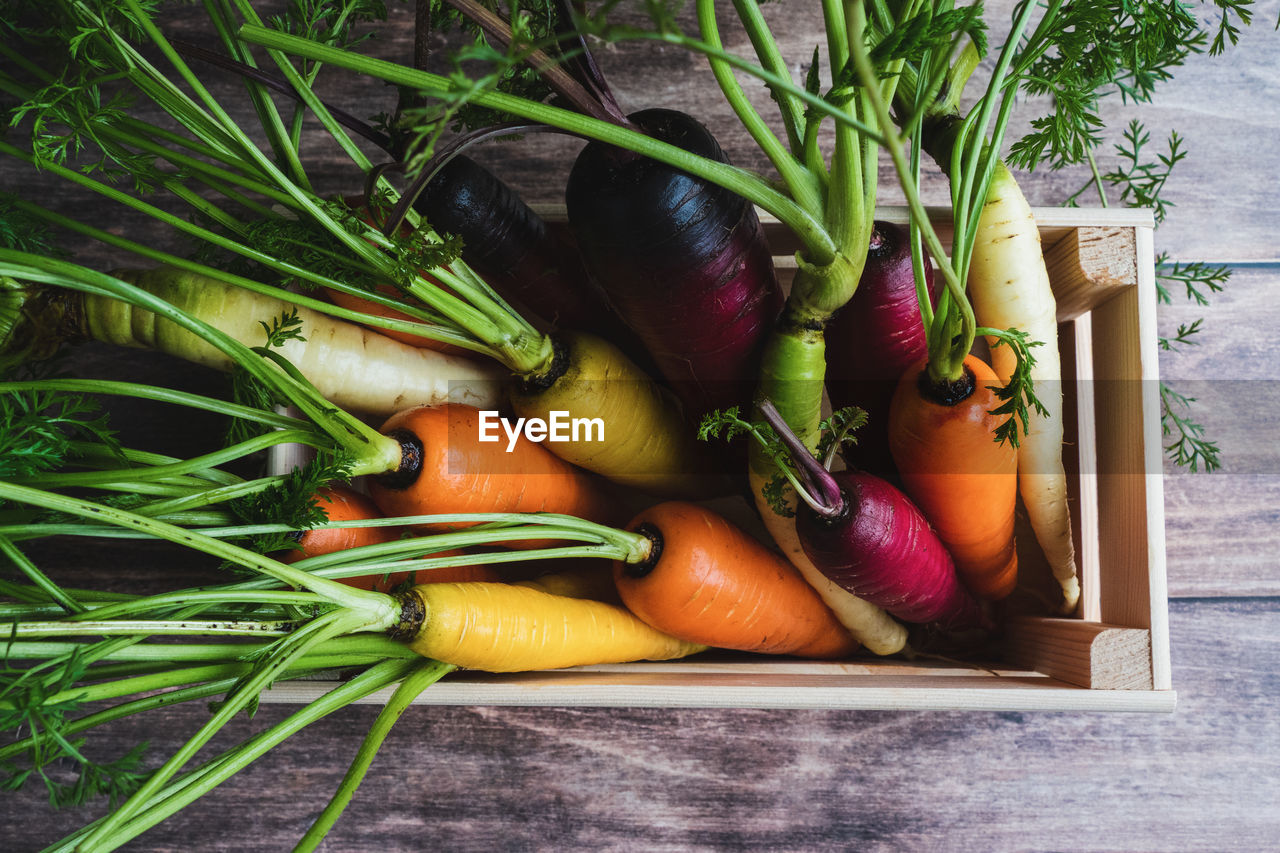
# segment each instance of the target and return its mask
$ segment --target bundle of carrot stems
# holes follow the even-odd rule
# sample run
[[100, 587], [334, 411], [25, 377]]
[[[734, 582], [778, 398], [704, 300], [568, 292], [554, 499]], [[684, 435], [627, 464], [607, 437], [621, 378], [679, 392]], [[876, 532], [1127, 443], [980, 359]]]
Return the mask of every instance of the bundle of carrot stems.
[[[969, 83], [987, 49], [981, 8], [919, 1], [824, 3], [827, 42], [796, 82], [755, 0], [732, 4], [757, 56], [726, 52], [714, 2], [698, 0], [688, 33], [675, 18], [624, 24], [563, 2], [505, 17], [466, 1], [435, 12], [479, 33], [444, 75], [361, 52], [380, 5], [352, 0], [296, 5], [267, 21], [248, 0], [215, 0], [177, 20], [140, 0], [23, 2], [0, 27], [0, 82], [11, 127], [0, 142], [10, 189], [0, 199], [0, 551], [4, 554], [0, 719], [13, 735], [0, 749], [10, 788], [41, 779], [58, 806], [108, 796], [114, 809], [50, 849], [111, 850], [166, 819], [305, 726], [350, 703], [390, 691], [343, 782], [298, 847], [313, 850], [347, 805], [392, 724], [424, 689], [456, 669], [508, 672], [706, 654], [711, 650], [835, 659], [986, 647], [1031, 573], [1058, 581], [1042, 612], [1072, 613], [1079, 595], [1065, 487], [1055, 310], [1033, 217], [1000, 153], [1018, 92], [1051, 71], [1065, 34], [1113, 26], [1114, 13], [1021, 3], [983, 86]], [[697, 119], [671, 110], [623, 111], [590, 55], [591, 40], [653, 39], [705, 57], [731, 110], [777, 172], [767, 176], [733, 166]], [[550, 129], [587, 139], [568, 179], [568, 240], [463, 153], [493, 138]], [[66, 585], [51, 541], [165, 542], [174, 562], [206, 561], [198, 586], [127, 591]], [[65, 373], [66, 357], [99, 345], [144, 348], [227, 373], [226, 394], [211, 396], [122, 376], [89, 379]], [[210, 701], [208, 720], [158, 768], [136, 748], [103, 762], [84, 736], [129, 715], [194, 700]], [[123, 400], [162, 406], [171, 422], [225, 421], [226, 441], [184, 458], [130, 443], [102, 414]], [[277, 680], [330, 675], [330, 690], [272, 726], [198, 764], [195, 755]], [[320, 96], [322, 75], [377, 100], [394, 84], [402, 100], [381, 124], [341, 110]], [[800, 245], [794, 282], [780, 288], [756, 210], [789, 227]], [[920, 199], [926, 154], [950, 180], [949, 243]], [[904, 226], [876, 219], [880, 161], [892, 162], [910, 216]], [[343, 190], [322, 191], [308, 162], [322, 146], [340, 152], [349, 174]], [[1042, 560], [1020, 574], [1013, 522], [1024, 511]], [[779, 114], [768, 121], [752, 105], [742, 81], [766, 86]], [[1101, 56], [1091, 92], [1132, 71]], [[741, 502], [747, 530], [710, 507]], [[1195, 27], [1170, 8], [1170, 26]]]

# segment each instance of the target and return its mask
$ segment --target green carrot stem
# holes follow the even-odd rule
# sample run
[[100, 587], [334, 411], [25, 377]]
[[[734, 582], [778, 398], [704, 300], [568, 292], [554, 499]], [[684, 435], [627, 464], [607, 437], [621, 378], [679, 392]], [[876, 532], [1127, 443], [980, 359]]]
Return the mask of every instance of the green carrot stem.
[[220, 450], [169, 464], [100, 471], [43, 474], [28, 480], [14, 480], [18, 483], [37, 483], [48, 488], [87, 487], [120, 479], [127, 478], [134, 482], [142, 482], [205, 471], [281, 444], [296, 443], [318, 446], [315, 432], [311, 430], [275, 430], [234, 444]]
[[[822, 386], [825, 369], [825, 344], [821, 330], [801, 327], [777, 328], [767, 342], [757, 389], [757, 399], [771, 400], [793, 432], [811, 450], [816, 448], [821, 417]], [[772, 470], [773, 462], [768, 456], [754, 447], [751, 452], [752, 466], [759, 473]]]
[[[756, 0], [734, 0], [734, 7], [750, 40], [762, 68], [780, 78], [791, 80], [791, 72], [781, 53]], [[805, 149], [802, 137], [805, 120], [800, 103], [790, 92], [770, 85], [770, 93], [778, 106], [790, 149], [795, 157], [803, 162], [805, 158]]]
[[845, 18], [845, 5], [843, 0], [822, 0], [821, 4], [827, 43], [829, 61], [833, 76], [846, 67], [849, 57], [849, 33]]
[[[52, 694], [43, 700], [51, 705], [67, 702], [86, 703], [104, 701], [157, 690], [165, 690], [215, 680], [241, 677], [254, 669], [254, 662], [242, 658], [238, 660], [225, 660], [218, 663], [175, 668], [171, 663], [167, 666], [161, 661], [151, 662], [149, 666], [157, 670], [94, 683], [77, 685]], [[296, 659], [285, 671], [288, 677], [296, 677], [301, 671], [320, 672], [378, 663], [386, 658], [372, 656], [307, 654]], [[102, 678], [106, 675], [95, 668], [89, 670], [84, 678]], [[10, 702], [0, 701], [0, 709], [10, 708]]]
[[[262, 127], [278, 163], [298, 185], [309, 189], [310, 185], [297, 150], [273, 100], [263, 87], [246, 78], [246, 86]], [[209, 0], [205, 0], [204, 5], [207, 13], [224, 46], [237, 61], [256, 67], [252, 54], [235, 38], [231, 28], [232, 23], [219, 7]]]
[[362, 629], [366, 624], [364, 616], [345, 610], [340, 610], [320, 616], [296, 630], [283, 640], [278, 653], [237, 688], [193, 737], [140, 786], [138, 790], [82, 842], [84, 849], [111, 849], [117, 844], [116, 837], [123, 824], [141, 810], [169, 779], [175, 774], [228, 722], [282, 674], [294, 660], [325, 640], [340, 634]]
[[[313, 572], [316, 576], [333, 579], [366, 576], [408, 571], [418, 573], [418, 582], [430, 582], [430, 571], [461, 565], [485, 565], [542, 560], [575, 559], [596, 559], [617, 560], [617, 552], [605, 546], [591, 545], [579, 547], [568, 547], [514, 552], [500, 551], [468, 555], [464, 558], [454, 557], [433, 558], [429, 557], [400, 560], [374, 561], [356, 564], [344, 564], [318, 569]], [[275, 583], [264, 580], [256, 585], [264, 588]]]
[[72, 393], [89, 393], [128, 397], [167, 403], [253, 421], [269, 426], [286, 429], [302, 427], [306, 422], [300, 419], [207, 396], [163, 387], [120, 381], [100, 379], [55, 378], [37, 380], [0, 382], [0, 394], [25, 391], [48, 391]]
[[190, 495], [192, 488], [202, 488], [188, 484], [176, 484], [148, 481], [132, 481], [120, 478], [116, 478], [92, 484], [92, 488], [98, 491], [153, 497], [170, 498]]
[[[411, 292], [491, 346], [486, 351], [506, 356], [513, 369], [528, 373], [543, 365], [550, 356], [550, 344], [541, 340], [521, 318], [506, 315], [473, 292], [469, 294], [480, 305], [480, 309], [438, 289], [422, 283]], [[373, 269], [389, 277], [394, 274], [389, 259], [362, 237], [353, 234], [333, 220], [315, 201], [309, 192], [290, 183], [252, 144], [225, 114], [215, 100], [197, 82], [193, 86], [209, 107], [230, 125], [231, 134], [243, 143], [242, 149], [275, 184], [284, 188], [295, 209], [318, 223], [338, 241]], [[216, 233], [190, 223], [85, 176], [51, 163], [39, 165], [109, 198], [132, 207], [208, 243], [235, 252], [272, 268], [313, 280], [315, 276], [276, 259]], [[147, 20], [144, 26], [171, 59], [184, 70], [183, 76], [193, 82], [195, 78]], [[0, 143], [0, 150], [34, 163], [34, 158], [6, 144]], [[205, 203], [186, 193], [186, 200], [199, 206]], [[513, 337], [531, 336], [536, 340], [512, 342]], [[350, 291], [350, 286], [337, 282], [338, 289]], [[469, 341], [471, 349], [476, 349], [475, 341]], [[422, 334], [433, 336], [429, 330]]]
[[393, 624], [399, 609], [388, 596], [356, 590], [336, 582], [314, 577], [291, 566], [219, 540], [119, 509], [10, 483], [0, 482], [0, 499], [16, 501], [137, 530], [226, 560], [322, 595], [335, 603], [361, 611], [376, 624]]
[[[373, 164], [359, 147], [355, 144], [341, 124], [337, 122], [323, 102], [316, 96], [309, 83], [288, 60], [285, 54], [279, 51], [268, 51], [268, 55], [277, 65], [302, 101], [318, 119], [331, 137], [361, 171], [367, 173], [371, 171]], [[245, 0], [232, 0], [248, 23], [260, 26], [264, 23], [251, 4]], [[241, 60], [252, 64], [252, 58], [247, 50], [236, 51]], [[238, 43], [233, 33], [228, 30], [224, 37], [229, 44]], [[251, 84], [255, 90], [262, 91], [262, 86]], [[385, 179], [379, 178], [380, 183], [387, 187]], [[263, 92], [263, 98], [270, 100]]]
[[[358, 563], [382, 557], [466, 548], [487, 545], [499, 545], [506, 542], [549, 539], [587, 542], [599, 548], [598, 553], [620, 560], [636, 559], [648, 540], [638, 534], [606, 528], [602, 530], [549, 523], [478, 528], [360, 546], [300, 560], [291, 565], [309, 572], [327, 566]], [[511, 556], [515, 559], [537, 558], [537, 549], [510, 553], [456, 555], [453, 559], [459, 564], [470, 562], [471, 558]], [[441, 567], [452, 564], [440, 562]]]
[[[159, 250], [84, 224], [20, 200], [15, 200], [14, 205], [61, 226], [97, 239], [105, 244], [124, 248], [136, 254], [174, 267], [203, 275], [343, 319], [416, 334], [487, 354], [496, 354], [495, 348], [478, 340], [475, 336], [444, 326], [397, 320], [342, 308], [312, 297], [268, 285]], [[43, 164], [41, 168], [55, 173], [110, 199], [135, 209], [203, 242], [232, 252], [288, 276], [394, 307], [412, 316], [424, 314], [413, 307], [326, 276], [322, 276], [182, 219], [86, 176], [53, 164]], [[0, 151], [34, 164], [31, 156], [0, 141]], [[483, 329], [484, 321], [479, 314], [467, 314], [468, 321]], [[441, 300], [447, 297], [437, 288], [420, 294], [428, 298], [438, 295]], [[461, 301], [454, 299], [455, 306], [462, 306]]]
[[[74, 702], [85, 703], [110, 700], [154, 690], [161, 690], [190, 685], [215, 679], [241, 676], [252, 669], [253, 663], [236, 662], [177, 668], [170, 667], [162, 671], [92, 684], [81, 684], [53, 694], [44, 701], [48, 703]], [[4, 708], [8, 703], [0, 701], [0, 708]]]
[[[774, 166], [786, 185], [791, 197], [805, 209], [816, 215], [823, 208], [818, 185], [802, 163], [796, 159], [774, 134], [755, 109], [735, 77], [732, 69], [727, 63], [715, 56], [708, 56], [710, 67], [725, 98], [753, 140]], [[723, 52], [716, 16], [714, 0], [697, 0], [696, 11], [703, 41], [717, 51]]]
[[233, 604], [259, 603], [298, 606], [315, 606], [325, 604], [326, 599], [313, 593], [272, 591], [244, 591], [234, 594], [221, 590], [202, 590], [197, 589], [170, 592], [135, 598], [127, 601], [95, 608], [92, 612], [83, 611], [70, 621], [82, 619], [105, 620], [138, 613], [144, 613], [164, 606], [185, 605], [206, 602]]
[[[97, 656], [95, 660], [130, 663], [175, 663], [205, 661], [237, 661], [254, 657], [271, 647], [275, 642], [167, 643], [138, 643], [126, 644], [115, 641], [115, 647]], [[343, 659], [388, 658], [421, 660], [420, 656], [401, 643], [379, 634], [358, 634], [334, 638], [315, 646], [305, 658]], [[46, 660], [76, 652], [82, 652], [93, 644], [65, 641], [21, 640], [6, 644], [5, 648], [10, 660]]]
[[[207, 698], [223, 692], [235, 684], [238, 676], [170, 691], [116, 705], [63, 724], [62, 733], [68, 737], [101, 725], [138, 713], [198, 699]], [[7, 761], [24, 754], [39, 742], [39, 736], [30, 736], [0, 747], [0, 761]]]
[[87, 619], [79, 622], [26, 622], [0, 627], [0, 642], [35, 637], [104, 636], [130, 636], [143, 635], [168, 636], [287, 636], [297, 623], [291, 620], [268, 622], [145, 620], [139, 619], [98, 622]]
[[[164, 788], [157, 785], [142, 797], [138, 794], [113, 814], [99, 820], [68, 837], [56, 850], [89, 849], [106, 851], [114, 849], [182, 809], [306, 726], [403, 678], [420, 664], [416, 661], [391, 661], [371, 667], [298, 711], [266, 731], [254, 736]], [[120, 818], [123, 809], [136, 799], [142, 801], [129, 811], [127, 820]]]
[[[18, 600], [19, 602], [32, 603], [37, 603], [47, 600], [47, 596], [41, 591], [33, 587], [25, 587], [0, 578], [0, 595]], [[66, 612], [63, 608], [58, 607], [52, 612]]]
[[[286, 475], [273, 475], [219, 487], [206, 489], [189, 495], [176, 497], [167, 500], [154, 502], [134, 509], [137, 514], [163, 520], [174, 519], [174, 523], [181, 523], [185, 527], [197, 527], [204, 526], [193, 518], [191, 523], [178, 522], [185, 511], [197, 508], [203, 508], [263, 492], [285, 481]], [[225, 518], [220, 518], [215, 524], [225, 521]]]
[[343, 281], [314, 273], [304, 268], [278, 260], [216, 234], [192, 225], [174, 225], [200, 239], [204, 239], [312, 285], [356, 295], [375, 303], [394, 308], [413, 317], [432, 318], [427, 323], [396, 319], [344, 308], [314, 297], [266, 284], [160, 250], [85, 224], [19, 199], [12, 202], [18, 208], [72, 231], [172, 267], [216, 279], [220, 281], [351, 322], [419, 335], [480, 353], [493, 354], [493, 348], [454, 328], [440, 325], [441, 316], [377, 293], [367, 291]]
[[884, 130], [886, 147], [894, 164], [913, 219], [920, 225], [923, 237], [943, 277], [952, 300], [951, 305], [961, 325], [959, 336], [930, 338], [929, 374], [937, 381], [953, 380], [961, 376], [963, 356], [972, 346], [976, 325], [971, 307], [964, 295], [962, 281], [942, 246], [921, 199], [918, 188], [910, 180], [911, 169], [904, 152], [904, 143], [890, 116], [888, 106], [879, 95], [879, 79], [871, 63], [865, 44], [858, 42], [852, 46], [852, 60], [869, 102]]
[[[140, 133], [126, 133], [129, 124], [108, 126], [106, 132], [116, 139], [165, 160], [209, 186], [233, 186], [257, 194], [274, 203], [292, 207], [294, 202], [289, 195], [266, 183], [238, 171], [211, 163], [206, 158], [212, 154], [207, 147], [174, 134], [161, 136], [162, 129], [147, 126], [150, 136], [162, 137], [168, 145], [162, 144]], [[174, 149], [177, 144], [194, 147], [204, 157], [188, 155]], [[266, 216], [270, 209], [249, 201], [246, 196], [238, 195], [237, 199], [244, 199], [249, 207], [263, 210]], [[231, 195], [226, 189], [219, 189], [225, 195]]]
[[194, 212], [196, 216], [213, 222], [232, 233], [243, 234], [245, 228], [240, 219], [226, 212], [211, 201], [207, 200], [179, 181], [172, 179], [168, 179], [161, 182], [160, 186], [176, 198], [187, 204]]
[[[953, 252], [960, 257], [955, 263], [964, 283], [976, 234], [976, 225], [986, 197], [994, 162], [998, 157], [998, 150], [1018, 86], [1004, 87], [1016, 51], [1036, 6], [1028, 3], [1021, 8], [999, 56], [987, 89], [966, 122], [972, 121], [967, 144], [962, 149], [964, 160], [958, 171], [950, 173], [956, 234], [953, 240]], [[992, 137], [991, 122], [998, 101], [1002, 102], [999, 119]], [[990, 135], [992, 143], [985, 142]], [[1052, 10], [1045, 15], [1052, 17]]]
[[[497, 92], [475, 92], [473, 98], [476, 104], [554, 126], [563, 130], [633, 151], [733, 190], [786, 222], [805, 242], [813, 256], [824, 257], [830, 252], [830, 245], [820, 225], [796, 203], [774, 189], [760, 176], [732, 166], [696, 156], [676, 146], [660, 142], [642, 134], [568, 110]], [[455, 92], [457, 83], [442, 77], [247, 23], [239, 32], [245, 41], [378, 78], [394, 84], [442, 96]], [[744, 64], [740, 59], [721, 52], [711, 51], [737, 67]], [[788, 81], [778, 80], [779, 85], [790, 85]]]
[[6, 557], [45, 595], [68, 613], [83, 613], [86, 608], [46, 575], [8, 538], [0, 534], [0, 554]]
[[[98, 442], [77, 440], [68, 443], [68, 455], [78, 466], [93, 467], [96, 473], [107, 473], [106, 465], [118, 465], [122, 462], [135, 463], [118, 472], [122, 476], [126, 476], [141, 468], [149, 469], [179, 464], [185, 460], [136, 448], [104, 445]], [[239, 476], [211, 467], [178, 474], [165, 473], [155, 478], [157, 481], [175, 485], [207, 486], [211, 484], [229, 485], [240, 481]], [[53, 480], [40, 480], [43, 484]]]
[[423, 664], [400, 683], [380, 712], [363, 740], [355, 757], [334, 794], [321, 813], [294, 848], [295, 853], [315, 850], [347, 807], [391, 729], [418, 695], [445, 675], [454, 670], [453, 666], [433, 661]]

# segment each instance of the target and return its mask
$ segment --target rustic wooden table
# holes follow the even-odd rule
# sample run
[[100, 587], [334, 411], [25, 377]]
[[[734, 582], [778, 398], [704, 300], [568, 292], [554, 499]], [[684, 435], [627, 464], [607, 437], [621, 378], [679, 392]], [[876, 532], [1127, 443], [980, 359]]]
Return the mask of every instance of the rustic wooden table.
[[[1194, 59], [1149, 107], [1108, 102], [1105, 115], [1114, 129], [1139, 116], [1158, 139], [1176, 127], [1191, 153], [1164, 191], [1177, 206], [1157, 233], [1157, 248], [1177, 259], [1232, 263], [1231, 283], [1206, 309], [1179, 300], [1162, 311], [1162, 332], [1204, 315], [1203, 344], [1161, 357], [1161, 374], [1201, 401], [1197, 414], [1222, 448], [1223, 469], [1209, 476], [1165, 468], [1173, 677], [1180, 701], [1171, 715], [414, 707], [391, 734], [363, 787], [326, 844], [329, 850], [649, 849], [955, 849], [1261, 850], [1280, 846], [1280, 569], [1280, 454], [1275, 450], [1280, 343], [1268, 337], [1280, 322], [1280, 189], [1280, 36], [1273, 32], [1277, 3], [1259, 3], [1258, 23], [1226, 57]], [[171, 821], [135, 840], [130, 850], [288, 850], [336, 785], [376, 709], [360, 705], [322, 720]], [[759, 165], [725, 113], [699, 64], [673, 52], [638, 47], [609, 50], [601, 58], [625, 105], [672, 105], [703, 116], [742, 165]], [[52, 812], [35, 784], [22, 793], [0, 795], [0, 849], [29, 850], [53, 841], [101, 811]], [[567, 160], [565, 142], [534, 139], [494, 149], [487, 159], [533, 201], [555, 202]], [[120, 743], [149, 740], [155, 757], [173, 751], [205, 717], [201, 707], [182, 707], [114, 725]], [[217, 388], [218, 378], [99, 349], [82, 355], [84, 365], [184, 377], [191, 386]], [[1024, 183], [1034, 204], [1054, 205], [1076, 188], [1079, 175], [1037, 173]], [[778, 24], [788, 56], [805, 57], [817, 36], [812, 9]], [[152, 556], [108, 547], [92, 554], [92, 565], [119, 565], [122, 583], [156, 566]], [[289, 708], [269, 705], [231, 727], [242, 736], [287, 715]], [[156, 443], [192, 441], [149, 426]], [[61, 554], [65, 562], [89, 566], [90, 556]], [[884, 172], [884, 199], [894, 201], [892, 176]], [[391, 40], [384, 50], [407, 49], [407, 36]]]

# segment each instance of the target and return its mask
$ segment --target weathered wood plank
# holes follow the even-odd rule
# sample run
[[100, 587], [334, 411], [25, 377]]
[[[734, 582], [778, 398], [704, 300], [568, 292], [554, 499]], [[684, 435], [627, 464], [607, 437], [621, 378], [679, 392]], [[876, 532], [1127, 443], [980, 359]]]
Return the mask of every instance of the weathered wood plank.
[[1201, 343], [1161, 355], [1161, 375], [1179, 392], [1197, 400], [1190, 415], [1205, 427], [1206, 436], [1220, 445], [1223, 468], [1212, 474], [1192, 474], [1165, 464], [1165, 487], [1170, 595], [1271, 595], [1280, 593], [1280, 574], [1272, 557], [1280, 547], [1280, 445], [1276, 440], [1276, 413], [1280, 411], [1280, 343], [1271, 331], [1280, 327], [1280, 308], [1273, 295], [1280, 282], [1280, 266], [1237, 268], [1223, 293], [1214, 295], [1208, 308], [1184, 302], [1162, 307], [1161, 333], [1172, 336], [1179, 325], [1205, 317], [1204, 331], [1196, 337]]
[[[416, 707], [411, 709], [392, 734], [348, 813], [333, 832], [327, 850], [650, 849], [1050, 849], [1177, 850], [1269, 849], [1280, 832], [1280, 781], [1273, 768], [1280, 751], [1280, 716], [1272, 700], [1280, 690], [1280, 601], [1176, 601], [1172, 609], [1174, 679], [1181, 701], [1173, 715], [626, 710]], [[132, 849], [157, 851], [226, 848], [248, 851], [288, 850], [331, 792], [375, 710], [351, 708], [317, 724], [179, 817], [142, 837]], [[0, 797], [0, 826], [6, 827], [6, 850], [33, 850], [79, 825], [86, 814], [50, 813], [39, 790]], [[151, 739], [157, 759], [197, 726], [204, 712], [189, 707], [115, 725], [101, 743], [108, 754], [137, 739]], [[288, 709], [268, 705], [252, 723], [237, 720], [227, 742], [282, 718]]]

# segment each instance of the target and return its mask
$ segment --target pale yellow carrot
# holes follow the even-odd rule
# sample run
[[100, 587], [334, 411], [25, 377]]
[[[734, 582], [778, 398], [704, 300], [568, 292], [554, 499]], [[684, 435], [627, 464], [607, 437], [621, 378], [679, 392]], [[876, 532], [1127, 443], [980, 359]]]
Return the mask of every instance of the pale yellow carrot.
[[[269, 324], [296, 309], [303, 340], [288, 340], [279, 350], [328, 399], [343, 409], [383, 416], [414, 406], [453, 401], [487, 409], [498, 409], [503, 400], [502, 367], [472, 359], [410, 346], [371, 330], [204, 276], [163, 267], [145, 271], [118, 271], [113, 274], [162, 298], [183, 311], [210, 324], [248, 346], [262, 346], [267, 340], [262, 323]], [[149, 312], [112, 298], [86, 295], [83, 320], [88, 336], [107, 343], [158, 350], [219, 370], [230, 370], [233, 362], [225, 353], [180, 327]]]
[[[1063, 429], [1061, 369], [1057, 335], [1056, 306], [1042, 252], [1039, 231], [1029, 205], [1007, 167], [998, 163], [979, 222], [968, 277], [968, 289], [979, 324], [998, 329], [1016, 328], [1044, 345], [1031, 350], [1037, 362], [1031, 371], [1036, 393], [1048, 412], [1044, 417], [1032, 411], [1026, 435], [1022, 438], [1018, 454], [1019, 490], [1035, 535], [1064, 594], [1063, 611], [1073, 612], [1080, 597], [1062, 457]], [[1007, 382], [1015, 367], [1015, 356], [1009, 346], [992, 346], [992, 366], [1002, 381]]]

